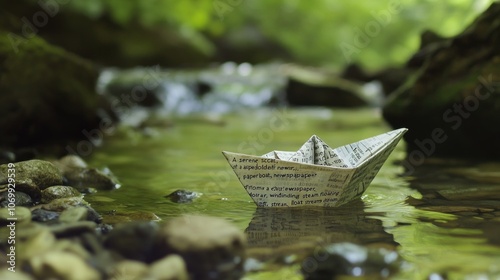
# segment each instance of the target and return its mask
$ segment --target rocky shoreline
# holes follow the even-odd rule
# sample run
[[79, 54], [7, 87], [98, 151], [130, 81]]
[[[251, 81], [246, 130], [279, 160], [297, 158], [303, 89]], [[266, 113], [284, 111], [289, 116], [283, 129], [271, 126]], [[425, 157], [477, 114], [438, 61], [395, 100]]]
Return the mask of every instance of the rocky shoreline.
[[[151, 221], [147, 222], [134, 222], [112, 225], [103, 223], [102, 216], [85, 201], [85, 196], [103, 190], [117, 189], [121, 185], [110, 172], [88, 167], [82, 159], [76, 156], [67, 156], [56, 161], [32, 160], [0, 165], [0, 219], [2, 236], [9, 236], [9, 231], [14, 232], [13, 239], [15, 243], [11, 244], [8, 238], [2, 238], [0, 248], [7, 253], [0, 255], [2, 266], [9, 265], [0, 275], [1, 279], [206, 279], [239, 279], [243, 273], [245, 238], [242, 232], [223, 219], [201, 216], [181, 216], [163, 224]], [[9, 252], [14, 245], [14, 261], [9, 264]], [[14, 225], [14, 229], [9, 228], [9, 224]]]

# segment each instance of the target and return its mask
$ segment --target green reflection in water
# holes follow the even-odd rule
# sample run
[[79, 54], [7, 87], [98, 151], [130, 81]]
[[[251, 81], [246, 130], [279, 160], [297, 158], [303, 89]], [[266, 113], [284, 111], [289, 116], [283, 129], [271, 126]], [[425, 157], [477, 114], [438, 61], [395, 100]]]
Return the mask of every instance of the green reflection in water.
[[[242, 230], [247, 227], [256, 208], [221, 154], [222, 150], [237, 152], [262, 154], [275, 149], [294, 151], [298, 149], [312, 134], [316, 134], [333, 147], [340, 146], [391, 130], [381, 120], [378, 112], [374, 110], [346, 111], [314, 110], [295, 110], [277, 111], [262, 109], [224, 116], [221, 120], [213, 121], [203, 117], [196, 117], [174, 120], [174, 126], [167, 128], [154, 128], [146, 134], [137, 130], [125, 129], [106, 139], [105, 146], [94, 152], [88, 163], [93, 166], [108, 166], [122, 182], [122, 188], [115, 191], [97, 193], [86, 198], [99, 212], [111, 214], [105, 216], [121, 215], [136, 219], [141, 216], [133, 212], [151, 212], [164, 220], [185, 213], [197, 213], [227, 218]], [[459, 279], [465, 275], [498, 269], [495, 265], [500, 262], [500, 253], [497, 247], [486, 244], [479, 230], [475, 229], [441, 227], [437, 223], [445, 224], [456, 219], [455, 215], [419, 210], [405, 202], [407, 197], [421, 198], [420, 192], [410, 188], [406, 179], [396, 176], [404, 171], [395, 161], [404, 158], [404, 145], [399, 145], [375, 179], [363, 197], [366, 212], [372, 217], [381, 221], [386, 232], [393, 235], [396, 242], [400, 244], [399, 253], [411, 264], [396, 278], [407, 279], [423, 279], [433, 272], [454, 270], [447, 276]], [[244, 279], [301, 279], [298, 274], [299, 264], [274, 272], [263, 272], [249, 275]], [[201, 198], [190, 204], [175, 204], [163, 197], [178, 189], [185, 189], [203, 193]], [[276, 115], [281, 116], [282, 122], [276, 122]]]

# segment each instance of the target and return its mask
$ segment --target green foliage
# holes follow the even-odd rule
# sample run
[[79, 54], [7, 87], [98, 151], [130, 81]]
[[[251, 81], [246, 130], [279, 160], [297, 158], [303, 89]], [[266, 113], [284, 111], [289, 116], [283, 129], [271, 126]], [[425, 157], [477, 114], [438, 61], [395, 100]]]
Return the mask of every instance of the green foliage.
[[223, 36], [229, 32], [236, 33], [249, 27], [258, 30], [267, 38], [285, 47], [300, 63], [338, 67], [350, 62], [358, 62], [369, 68], [376, 68], [404, 62], [419, 46], [419, 34], [426, 29], [430, 29], [444, 36], [450, 36], [458, 33], [492, 2], [492, 0], [456, 0], [444, 1], [422, 0], [340, 1], [322, 0], [310, 1], [288, 0], [247, 1], [243, 0], [137, 0], [87, 0], [85, 1], [71, 1], [69, 6], [93, 17], [108, 14], [116, 23], [124, 25], [137, 22], [149, 26], [167, 26], [177, 28], [184, 34], [196, 41], [196, 45], [208, 52], [212, 50], [204, 36]]

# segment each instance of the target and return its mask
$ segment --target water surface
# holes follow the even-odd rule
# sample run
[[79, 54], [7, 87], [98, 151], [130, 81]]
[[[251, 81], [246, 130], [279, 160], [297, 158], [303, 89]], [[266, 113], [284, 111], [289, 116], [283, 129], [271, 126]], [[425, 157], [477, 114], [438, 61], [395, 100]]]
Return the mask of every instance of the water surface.
[[[499, 187], [500, 165], [468, 162], [433, 162], [427, 170], [401, 176], [404, 172], [400, 163], [405, 157], [404, 142], [400, 144], [388, 160], [361, 199], [339, 209], [258, 210], [235, 176], [222, 155], [221, 150], [246, 153], [262, 154], [275, 149], [296, 151], [312, 134], [316, 134], [333, 148], [392, 130], [381, 121], [379, 111], [372, 109], [342, 111], [323, 109], [267, 109], [263, 108], [218, 116], [197, 115], [177, 119], [144, 129], [121, 129], [107, 139], [103, 147], [95, 151], [88, 160], [91, 165], [110, 168], [121, 181], [122, 187], [116, 191], [100, 192], [88, 196], [87, 200], [100, 212], [105, 213], [105, 222], [159, 218], [166, 220], [184, 213], [201, 214], [223, 217], [247, 232], [251, 256], [261, 260], [274, 261], [277, 265], [268, 267], [269, 271], [249, 275], [247, 279], [299, 279], [300, 257], [327, 243], [346, 242], [397, 249], [408, 264], [394, 279], [424, 279], [434, 272], [453, 279], [477, 279], [484, 275], [498, 276], [500, 260], [500, 219], [498, 198], [471, 195], [478, 192], [466, 191], [474, 188], [492, 193]], [[163, 197], [179, 188], [199, 192], [202, 196], [192, 204], [176, 204]], [[280, 265], [282, 259], [294, 255], [298, 256], [289, 266]], [[465, 193], [458, 194], [457, 189]]]

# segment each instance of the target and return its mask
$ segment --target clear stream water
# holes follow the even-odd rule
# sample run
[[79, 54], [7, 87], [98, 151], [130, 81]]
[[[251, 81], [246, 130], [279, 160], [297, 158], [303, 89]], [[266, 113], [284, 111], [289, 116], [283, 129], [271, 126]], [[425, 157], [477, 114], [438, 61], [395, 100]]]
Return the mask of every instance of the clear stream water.
[[[221, 150], [262, 154], [275, 149], [296, 151], [312, 134], [316, 134], [333, 147], [349, 143], [391, 130], [381, 119], [379, 111], [372, 109], [341, 111], [343, 110], [315, 109], [253, 109], [216, 117], [192, 116], [170, 120], [172, 124], [142, 129], [122, 129], [107, 138], [103, 147], [98, 149], [87, 159], [92, 166], [109, 167], [121, 181], [123, 187], [114, 191], [101, 191], [86, 198], [98, 211], [104, 213], [106, 222], [158, 219], [165, 220], [186, 213], [211, 215], [225, 218], [242, 230], [247, 230], [250, 247], [249, 256], [264, 260], [293, 260], [292, 255], [300, 256], [328, 243], [349, 242], [397, 249], [406, 264], [399, 274], [394, 275], [393, 279], [425, 279], [434, 273], [450, 279], [500, 279], [500, 224], [498, 191], [500, 183], [500, 164], [451, 161], [433, 161], [423, 172], [400, 176], [404, 171], [400, 163], [405, 155], [404, 142], [400, 143], [365, 193], [362, 199], [339, 209], [258, 210], [233, 173], [222, 154]], [[278, 262], [257, 273], [249, 274], [245, 279], [302, 279], [299, 273], [301, 263], [298, 256], [296, 261], [288, 265]], [[203, 193], [198, 200], [189, 204], [176, 204], [163, 197], [179, 188]], [[278, 114], [282, 118], [279, 123], [275, 118]]]

